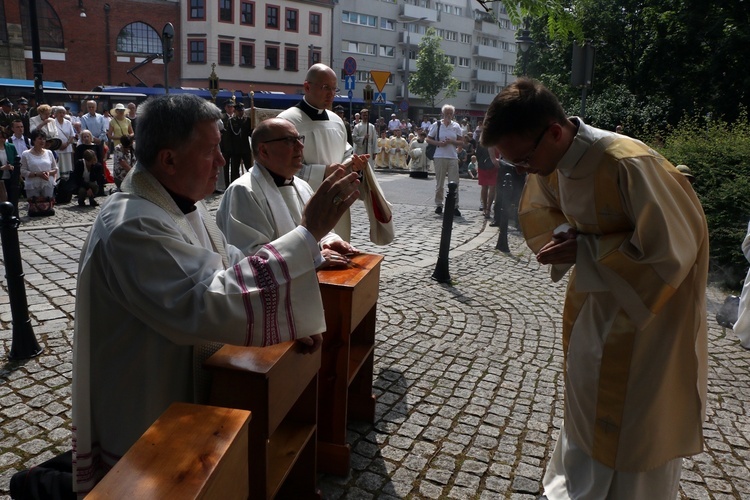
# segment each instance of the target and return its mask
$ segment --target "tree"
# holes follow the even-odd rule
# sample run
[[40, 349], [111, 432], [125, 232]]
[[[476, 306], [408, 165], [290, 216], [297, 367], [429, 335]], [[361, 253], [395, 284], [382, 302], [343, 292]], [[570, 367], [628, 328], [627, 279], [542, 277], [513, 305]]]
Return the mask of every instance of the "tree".
[[[429, 102], [431, 107], [435, 108], [435, 103], [456, 96], [459, 86], [459, 81], [452, 77], [454, 66], [448, 62], [445, 53], [441, 47], [441, 39], [434, 28], [429, 28], [419, 44], [419, 50], [416, 62], [417, 71], [411, 75], [408, 84], [409, 91], [420, 96]], [[443, 98], [438, 101], [436, 97], [444, 90]]]

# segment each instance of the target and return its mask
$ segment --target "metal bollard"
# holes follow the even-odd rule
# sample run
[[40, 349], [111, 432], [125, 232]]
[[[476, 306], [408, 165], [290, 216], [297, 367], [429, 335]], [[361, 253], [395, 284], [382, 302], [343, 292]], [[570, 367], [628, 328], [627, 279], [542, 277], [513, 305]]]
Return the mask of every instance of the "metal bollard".
[[18, 235], [19, 218], [13, 215], [14, 207], [11, 202], [2, 202], [0, 206], [0, 232], [5, 269], [12, 316], [12, 343], [8, 359], [15, 360], [28, 359], [41, 354], [42, 350], [36, 340], [28, 313], [28, 309]]
[[446, 198], [443, 216], [443, 221], [439, 251], [439, 254], [435, 269], [432, 276], [433, 279], [441, 283], [451, 283], [449, 271], [449, 253], [454, 213], [458, 184], [454, 182], [449, 182], [448, 187], [448, 194]]
[[500, 231], [498, 236], [498, 240], [495, 247], [502, 252], [509, 253], [508, 238], [508, 225], [510, 201], [512, 193], [512, 174], [509, 172], [503, 175], [501, 203], [499, 209], [499, 219], [498, 224]]

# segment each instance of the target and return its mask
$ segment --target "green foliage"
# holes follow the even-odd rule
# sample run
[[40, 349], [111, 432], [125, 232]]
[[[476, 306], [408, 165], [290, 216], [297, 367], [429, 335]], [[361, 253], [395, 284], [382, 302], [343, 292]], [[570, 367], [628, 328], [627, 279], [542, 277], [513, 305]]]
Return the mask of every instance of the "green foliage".
[[[455, 96], [460, 85], [459, 81], [452, 76], [454, 69], [453, 65], [449, 63], [444, 52], [441, 47], [441, 39], [434, 28], [429, 28], [419, 44], [419, 51], [416, 62], [417, 71], [411, 75], [408, 84], [410, 93], [419, 95], [430, 103], [433, 109], [436, 103]], [[443, 91], [443, 98], [437, 101], [437, 96]]]
[[664, 145], [657, 148], [674, 164], [684, 164], [689, 166], [696, 178], [694, 187], [700, 199], [707, 218], [710, 238], [712, 279], [734, 290], [739, 289], [749, 266], [740, 247], [745, 236], [750, 218], [750, 123], [746, 112], [742, 109], [738, 119], [731, 124], [707, 115], [686, 117], [666, 136]]

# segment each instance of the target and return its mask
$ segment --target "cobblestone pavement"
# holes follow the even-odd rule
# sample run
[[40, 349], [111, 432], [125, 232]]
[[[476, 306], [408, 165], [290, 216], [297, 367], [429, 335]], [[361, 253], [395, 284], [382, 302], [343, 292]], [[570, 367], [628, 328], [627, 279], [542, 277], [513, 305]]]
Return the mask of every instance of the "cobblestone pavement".
[[[354, 422], [349, 425], [349, 441], [354, 449], [349, 477], [319, 476], [324, 499], [354, 499], [445, 498], [456, 499], [537, 498], [544, 469], [559, 431], [563, 404], [560, 329], [563, 283], [551, 284], [545, 269], [538, 266], [514, 230], [509, 231], [510, 254], [494, 250], [497, 234], [476, 211], [464, 210], [464, 217], [454, 221], [450, 263], [451, 286], [431, 280], [439, 247], [441, 220], [430, 207], [401, 204], [394, 206], [398, 239], [389, 247], [377, 247], [359, 238], [352, 242], [361, 249], [386, 255], [382, 270], [375, 357], [376, 418], [374, 424]], [[27, 362], [6, 362], [11, 343], [11, 315], [4, 280], [0, 297], [0, 446], [0, 497], [7, 498], [9, 477], [17, 470], [35, 465], [69, 448], [71, 352], [77, 258], [96, 209], [60, 206], [55, 217], [31, 221], [24, 218], [19, 233], [26, 276], [29, 309], [34, 331], [45, 353]], [[686, 460], [680, 488], [680, 498], [701, 499], [750, 498], [750, 354], [741, 348], [731, 332], [724, 332], [713, 320], [713, 313], [724, 297], [719, 290], [709, 290], [709, 392], [704, 453]], [[366, 234], [364, 210], [360, 204], [353, 209], [354, 233]]]

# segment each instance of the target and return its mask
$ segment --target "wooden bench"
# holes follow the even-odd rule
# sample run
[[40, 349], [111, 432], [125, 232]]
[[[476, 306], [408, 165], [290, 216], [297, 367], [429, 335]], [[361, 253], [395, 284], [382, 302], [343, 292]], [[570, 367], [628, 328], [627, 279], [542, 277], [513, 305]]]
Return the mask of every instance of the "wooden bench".
[[192, 499], [247, 499], [249, 492], [247, 469], [248, 445], [248, 425], [251, 417], [248, 411], [180, 403], [173, 403], [127, 452], [88, 495], [86, 499], [114, 498], [118, 499], [159, 500], [170, 498], [185, 500]]
[[350, 472], [350, 445], [346, 442], [347, 422], [349, 418], [373, 422], [375, 413], [375, 398], [372, 391], [376, 318], [376, 307], [379, 291], [380, 266], [383, 256], [375, 254], [363, 254], [352, 257], [352, 266], [345, 270], [320, 270], [318, 276], [325, 313], [327, 330], [324, 334], [318, 393], [318, 471], [344, 476]]
[[300, 499], [318, 499], [316, 467], [316, 423], [318, 372], [321, 360], [321, 350], [309, 355], [298, 342], [287, 342], [263, 348], [224, 346], [203, 363], [213, 374], [210, 404], [250, 410], [253, 416], [249, 429], [249, 456], [247, 460], [251, 487], [250, 498], [256, 499], [287, 498]]

